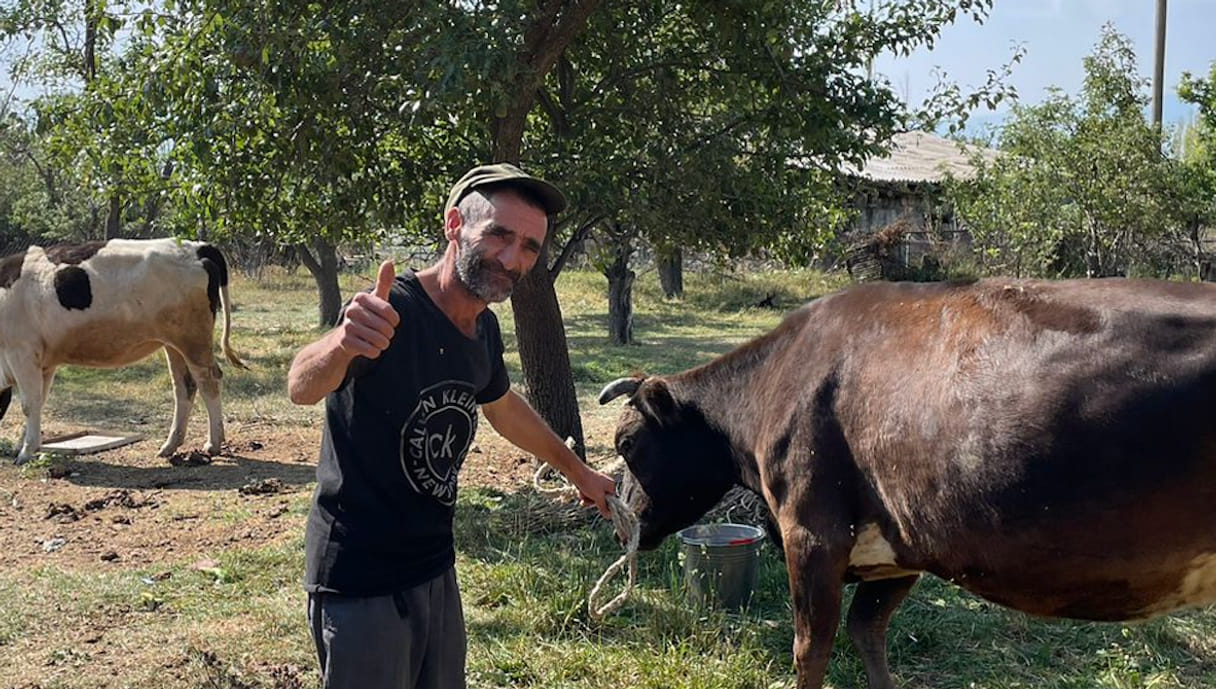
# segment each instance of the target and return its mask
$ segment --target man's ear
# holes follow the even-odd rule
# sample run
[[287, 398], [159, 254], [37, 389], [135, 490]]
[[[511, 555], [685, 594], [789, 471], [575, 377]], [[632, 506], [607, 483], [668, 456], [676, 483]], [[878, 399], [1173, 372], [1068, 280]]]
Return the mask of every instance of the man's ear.
[[463, 218], [458, 207], [452, 207], [447, 212], [445, 216], [445, 223], [444, 227], [445, 233], [445, 238], [449, 241], [459, 241], [463, 224]]

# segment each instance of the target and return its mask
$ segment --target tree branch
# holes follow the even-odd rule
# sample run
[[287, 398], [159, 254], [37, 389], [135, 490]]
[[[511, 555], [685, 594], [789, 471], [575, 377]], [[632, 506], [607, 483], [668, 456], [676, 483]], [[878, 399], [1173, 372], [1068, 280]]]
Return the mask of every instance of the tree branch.
[[307, 244], [301, 242], [293, 245], [293, 247], [299, 259], [310, 272], [314, 276], [320, 273], [321, 267], [319, 262], [312, 254]]
[[26, 157], [34, 167], [46, 186], [49, 199], [55, 204], [59, 204], [60, 198], [54, 183], [53, 172], [41, 165], [31, 150], [27, 148], [22, 154]]
[[603, 216], [598, 215], [585, 222], [575, 229], [570, 238], [565, 244], [559, 254], [548, 269], [551, 280], [555, 281], [578, 246], [587, 236], [593, 227], [603, 220]]
[[568, 123], [565, 112], [562, 107], [562, 105], [549, 94], [548, 90], [542, 87], [537, 90], [537, 95], [540, 106], [548, 115], [554, 130], [554, 135], [560, 139], [565, 138], [569, 131]]
[[590, 92], [601, 95], [610, 90], [615, 90], [622, 83], [664, 68], [679, 68], [717, 74], [727, 74], [730, 70], [718, 69], [709, 66], [708, 54], [695, 53], [690, 56], [656, 62], [620, 72], [606, 75], [590, 88]]
[[530, 68], [530, 75], [524, 86], [524, 93], [535, 91], [574, 37], [583, 29], [591, 14], [598, 8], [602, 0], [576, 0], [566, 7], [566, 0], [551, 0], [542, 6], [541, 15], [532, 23], [525, 37], [525, 44], [521, 62]]

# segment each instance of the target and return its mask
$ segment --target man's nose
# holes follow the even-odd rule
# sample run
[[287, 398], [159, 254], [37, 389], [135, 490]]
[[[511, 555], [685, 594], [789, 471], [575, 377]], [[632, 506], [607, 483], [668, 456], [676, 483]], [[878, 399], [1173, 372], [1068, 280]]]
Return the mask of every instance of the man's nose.
[[521, 245], [513, 242], [504, 247], [498, 254], [499, 261], [506, 270], [514, 272], [523, 273], [529, 266], [524, 265], [525, 255]]

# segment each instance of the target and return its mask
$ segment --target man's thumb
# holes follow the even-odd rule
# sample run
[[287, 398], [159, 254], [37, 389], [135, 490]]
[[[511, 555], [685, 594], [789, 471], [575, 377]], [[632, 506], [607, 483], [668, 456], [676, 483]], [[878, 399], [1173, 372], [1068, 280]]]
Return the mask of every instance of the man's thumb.
[[395, 270], [393, 261], [391, 259], [383, 262], [380, 266], [374, 291], [374, 295], [383, 300], [387, 301], [391, 287], [395, 279]]

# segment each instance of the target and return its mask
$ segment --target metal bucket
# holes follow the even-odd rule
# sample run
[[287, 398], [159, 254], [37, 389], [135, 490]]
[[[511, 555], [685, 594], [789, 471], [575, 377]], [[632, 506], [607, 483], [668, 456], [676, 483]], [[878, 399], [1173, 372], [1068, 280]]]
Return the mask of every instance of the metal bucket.
[[759, 547], [766, 533], [758, 527], [741, 524], [720, 523], [692, 526], [677, 532], [681, 543], [681, 555], [684, 562], [684, 583], [689, 598], [694, 604], [738, 610], [749, 604], [754, 589], [759, 563]]

